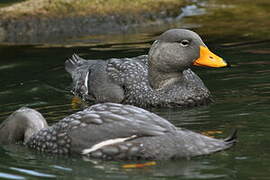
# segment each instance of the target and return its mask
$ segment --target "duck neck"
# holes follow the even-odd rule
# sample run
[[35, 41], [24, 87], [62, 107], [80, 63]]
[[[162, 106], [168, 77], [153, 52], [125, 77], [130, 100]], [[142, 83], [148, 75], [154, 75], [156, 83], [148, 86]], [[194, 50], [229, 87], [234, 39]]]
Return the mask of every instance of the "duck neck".
[[16, 143], [21, 141], [25, 143], [28, 141], [31, 136], [39, 131], [44, 128], [48, 127], [48, 126], [46, 121], [40, 113], [32, 109], [26, 108], [21, 108], [9, 116], [5, 121], [0, 124], [0, 144], [9, 144]]
[[183, 78], [183, 76], [182, 72], [162, 72], [158, 70], [158, 69], [153, 66], [149, 66], [149, 81], [153, 89], [159, 89], [164, 88], [172, 84], [173, 84]]

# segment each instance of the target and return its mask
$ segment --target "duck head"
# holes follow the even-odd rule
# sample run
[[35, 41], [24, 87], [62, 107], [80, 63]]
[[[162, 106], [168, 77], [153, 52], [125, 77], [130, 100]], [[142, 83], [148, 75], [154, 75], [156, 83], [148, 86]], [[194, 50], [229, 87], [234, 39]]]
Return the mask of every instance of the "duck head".
[[188, 68], [193, 65], [200, 66], [215, 67], [215, 68], [228, 66], [228, 64], [220, 57], [211, 52], [207, 47], [202, 40], [199, 35], [192, 31], [184, 29], [171, 29], [161, 34], [153, 44], [149, 52], [149, 74], [150, 82], [153, 88], [158, 88], [162, 87], [162, 82], [171, 79], [179, 77], [180, 79], [182, 71]]
[[0, 135], [1, 133], [0, 140], [0, 144], [8, 144], [20, 142], [27, 142], [32, 135], [37, 132], [44, 128], [48, 127], [47, 123], [43, 116], [38, 112], [36, 110], [24, 107], [23, 107], [12, 113], [5, 121], [0, 124]]

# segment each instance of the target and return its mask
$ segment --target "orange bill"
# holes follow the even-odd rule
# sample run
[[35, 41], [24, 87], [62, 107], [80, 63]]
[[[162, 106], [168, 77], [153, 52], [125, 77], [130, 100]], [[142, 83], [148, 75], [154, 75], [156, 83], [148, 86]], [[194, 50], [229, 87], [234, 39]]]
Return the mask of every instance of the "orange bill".
[[201, 46], [200, 47], [200, 57], [193, 62], [193, 65], [200, 66], [214, 67], [216, 68], [221, 67], [225, 67], [229, 65], [220, 57], [211, 52], [207, 47]]

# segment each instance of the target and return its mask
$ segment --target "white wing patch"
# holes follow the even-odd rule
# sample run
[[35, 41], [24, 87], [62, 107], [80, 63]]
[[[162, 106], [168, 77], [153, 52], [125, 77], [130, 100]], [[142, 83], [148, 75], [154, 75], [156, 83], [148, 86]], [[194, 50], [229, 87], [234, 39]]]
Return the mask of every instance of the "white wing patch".
[[105, 146], [110, 145], [111, 145], [123, 142], [137, 137], [136, 135], [132, 135], [132, 136], [124, 138], [118, 138], [106, 140], [92, 146], [91, 148], [85, 149], [82, 151], [82, 154], [87, 154], [95, 151]]
[[85, 81], [84, 84], [86, 88], [86, 94], [88, 94], [88, 80], [89, 70], [86, 75]]

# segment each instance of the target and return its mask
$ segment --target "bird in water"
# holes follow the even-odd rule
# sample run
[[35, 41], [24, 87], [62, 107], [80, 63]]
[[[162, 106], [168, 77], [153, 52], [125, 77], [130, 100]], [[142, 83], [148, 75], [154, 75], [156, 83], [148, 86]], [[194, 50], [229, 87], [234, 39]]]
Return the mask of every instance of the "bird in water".
[[185, 129], [176, 127], [166, 120], [155, 114], [135, 106], [112, 103], [105, 103], [91, 106], [82, 111], [77, 112], [64, 118], [52, 126], [48, 126], [46, 121], [40, 113], [33, 109], [23, 107], [13, 113], [4, 121], [0, 125], [0, 145], [22, 142], [28, 147], [38, 151], [56, 154], [79, 155], [86, 156], [90, 158], [96, 158], [109, 160], [113, 159], [126, 160], [150, 159], [155, 160], [159, 160], [181, 158], [189, 158], [194, 156], [205, 155], [230, 148], [236, 141], [236, 131], [229, 137], [225, 139], [217, 139], [210, 137]]
[[160, 35], [152, 45], [150, 49], [149, 54], [131, 58], [123, 58], [121, 59], [113, 58], [106, 60], [86, 60], [75, 54], [65, 62], [65, 69], [71, 76], [73, 80], [73, 94], [92, 104], [97, 103], [109, 102], [125, 104], [129, 104], [141, 107], [192, 107], [206, 104], [211, 101], [210, 92], [199, 77], [189, 68], [193, 65], [199, 66], [220, 67], [225, 67], [229, 64], [210, 51], [199, 36], [199, 35], [192, 31], [184, 29], [171, 29]]

